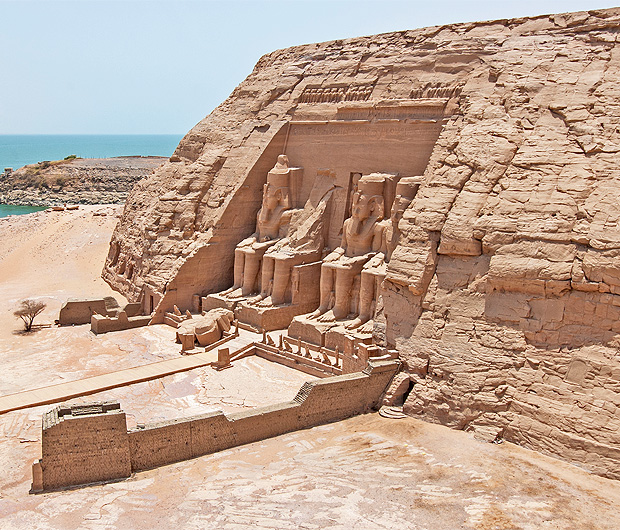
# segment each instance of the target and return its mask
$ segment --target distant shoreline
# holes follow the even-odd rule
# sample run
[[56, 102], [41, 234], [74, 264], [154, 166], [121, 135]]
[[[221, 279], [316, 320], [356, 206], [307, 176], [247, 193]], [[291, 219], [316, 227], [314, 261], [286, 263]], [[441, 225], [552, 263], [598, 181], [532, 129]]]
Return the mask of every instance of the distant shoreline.
[[83, 135], [16, 135], [0, 134], [0, 175], [7, 166], [15, 170], [26, 165], [47, 161], [63, 159], [71, 154], [84, 158], [106, 158], [136, 156], [160, 156], [167, 157], [171, 156], [183, 136], [182, 134], [164, 134], [142, 135], [137, 134], [123, 135], [115, 134], [99, 135], [95, 134]]
[[0, 178], [0, 205], [44, 207], [66, 204], [122, 204], [135, 183], [151, 174], [169, 158], [165, 157], [135, 155], [131, 156], [104, 158], [74, 158], [67, 160], [46, 161], [36, 164], [29, 164], [15, 171], [5, 171]]

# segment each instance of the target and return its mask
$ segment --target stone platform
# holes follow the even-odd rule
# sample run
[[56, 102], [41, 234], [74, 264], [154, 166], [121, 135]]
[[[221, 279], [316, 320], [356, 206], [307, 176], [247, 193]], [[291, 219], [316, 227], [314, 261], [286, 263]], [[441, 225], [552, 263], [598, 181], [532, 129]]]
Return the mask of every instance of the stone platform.
[[356, 330], [351, 330], [346, 328], [346, 323], [351, 321], [341, 321], [321, 322], [315, 319], [308, 318], [308, 314], [294, 317], [288, 329], [288, 335], [295, 339], [300, 339], [307, 342], [333, 350], [338, 349], [344, 351], [347, 340], [358, 343], [372, 344], [372, 333], [361, 333]]

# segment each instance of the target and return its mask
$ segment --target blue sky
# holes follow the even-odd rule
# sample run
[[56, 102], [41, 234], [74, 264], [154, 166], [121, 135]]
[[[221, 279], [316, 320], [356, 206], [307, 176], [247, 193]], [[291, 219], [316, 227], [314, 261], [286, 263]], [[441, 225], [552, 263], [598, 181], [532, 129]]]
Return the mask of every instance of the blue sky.
[[594, 0], [491, 0], [227, 0], [66, 0], [0, 0], [0, 134], [183, 134], [210, 112], [250, 73], [257, 60], [265, 53], [292, 45], [465, 21], [485, 20], [611, 7], [620, 3]]

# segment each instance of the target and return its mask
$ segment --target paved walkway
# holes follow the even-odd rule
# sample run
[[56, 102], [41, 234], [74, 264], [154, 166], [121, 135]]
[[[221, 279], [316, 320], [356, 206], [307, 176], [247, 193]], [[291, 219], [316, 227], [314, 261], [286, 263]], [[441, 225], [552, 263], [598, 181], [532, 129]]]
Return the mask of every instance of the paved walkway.
[[[3, 396], [0, 397], [0, 414], [16, 410], [65, 401], [69, 399], [110, 389], [159, 378], [176, 373], [186, 371], [205, 366], [216, 361], [218, 356], [217, 347], [210, 351], [152, 363], [145, 365], [73, 381]], [[238, 350], [257, 340], [258, 335], [241, 331], [240, 336], [220, 345], [230, 349], [231, 355]]]

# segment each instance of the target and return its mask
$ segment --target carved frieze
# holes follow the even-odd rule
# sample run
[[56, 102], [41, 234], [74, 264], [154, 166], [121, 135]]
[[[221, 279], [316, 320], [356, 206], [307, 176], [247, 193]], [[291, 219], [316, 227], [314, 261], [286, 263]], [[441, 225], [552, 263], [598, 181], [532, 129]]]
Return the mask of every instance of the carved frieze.
[[375, 84], [352, 84], [350, 85], [344, 85], [321, 87], [306, 87], [300, 98], [300, 103], [336, 103], [346, 101], [366, 101], [369, 99]]
[[433, 99], [437, 98], [448, 99], [459, 96], [462, 89], [462, 85], [446, 85], [439, 83], [429, 83], [422, 87], [417, 88], [411, 91], [410, 96], [411, 99]]

